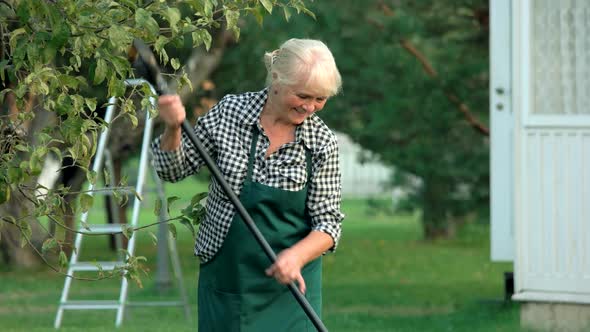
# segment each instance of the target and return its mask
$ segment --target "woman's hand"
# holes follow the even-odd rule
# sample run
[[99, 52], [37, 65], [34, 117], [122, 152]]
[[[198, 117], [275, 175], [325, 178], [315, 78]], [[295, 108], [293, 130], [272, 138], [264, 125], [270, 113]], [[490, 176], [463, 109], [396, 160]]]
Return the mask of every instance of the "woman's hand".
[[283, 251], [278, 255], [276, 262], [267, 269], [266, 270], [266, 275], [275, 278], [280, 284], [288, 284], [297, 280], [301, 293], [305, 293], [306, 288], [304, 279], [303, 278], [301, 272], [304, 262], [296, 251], [291, 248]]
[[324, 252], [332, 247], [334, 243], [331, 236], [323, 232], [313, 230], [307, 236], [291, 247], [282, 251], [278, 256], [276, 262], [266, 270], [266, 274], [274, 278], [282, 284], [289, 284], [290, 282], [297, 281], [301, 292], [305, 294], [306, 286], [300, 270], [309, 262], [318, 257]]
[[163, 95], [158, 98], [159, 115], [165, 124], [165, 129], [161, 141], [161, 149], [165, 151], [175, 150], [181, 145], [181, 125], [186, 117], [186, 112], [179, 95]]
[[178, 129], [186, 118], [186, 114], [184, 106], [179, 95], [163, 95], [158, 98], [159, 115], [165, 124], [167, 128], [172, 129]]

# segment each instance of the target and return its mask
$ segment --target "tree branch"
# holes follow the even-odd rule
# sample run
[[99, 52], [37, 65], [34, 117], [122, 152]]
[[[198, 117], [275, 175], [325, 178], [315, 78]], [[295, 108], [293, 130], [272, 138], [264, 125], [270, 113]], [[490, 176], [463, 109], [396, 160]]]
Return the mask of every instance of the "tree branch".
[[[478, 132], [486, 136], [489, 136], [489, 129], [474, 116], [467, 105], [459, 99], [457, 95], [444, 87], [440, 87], [445, 95], [450, 102], [457, 107], [459, 111], [463, 114], [469, 124]], [[437, 78], [438, 74], [428, 60], [425, 55], [420, 52], [411, 42], [405, 39], [400, 39], [399, 41], [400, 45], [418, 60], [421, 64], [425, 72], [432, 78]], [[367, 18], [368, 23], [376, 27], [380, 30], [384, 30], [384, 25], [381, 23], [371, 18]]]
[[[56, 218], [50, 214], [45, 215], [59, 226], [68, 231], [84, 235], [111, 235], [124, 234], [123, 231], [116, 232], [94, 233], [86, 232], [74, 229], [62, 223]], [[183, 218], [183, 216], [179, 216], [156, 222], [146, 225], [134, 228], [130, 228], [133, 232], [161, 224], [164, 224], [175, 220], [179, 220]], [[16, 186], [23, 197], [24, 197], [37, 207], [40, 204], [30, 197], [22, 190], [21, 186]], [[6, 221], [17, 226], [17, 224], [9, 219], [2, 217], [2, 220]]]
[[[463, 102], [459, 98], [456, 94], [442, 87], [444, 93], [449, 101], [458, 108], [458, 109], [464, 116], [469, 124], [477, 131], [485, 136], [489, 136], [489, 129], [474, 116], [468, 106]], [[400, 42], [401, 46], [418, 59], [426, 73], [433, 78], [438, 78], [438, 73], [434, 69], [425, 56], [418, 50], [407, 39], [401, 39]]]

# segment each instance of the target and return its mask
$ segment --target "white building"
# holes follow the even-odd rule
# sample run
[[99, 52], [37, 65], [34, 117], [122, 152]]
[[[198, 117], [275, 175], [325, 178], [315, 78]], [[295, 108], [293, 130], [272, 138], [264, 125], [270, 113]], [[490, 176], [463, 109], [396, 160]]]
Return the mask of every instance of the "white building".
[[590, 0], [491, 0], [491, 80], [490, 84], [492, 133], [492, 260], [514, 261], [515, 291], [513, 299], [521, 301], [521, 321], [524, 326], [554, 331], [590, 331]]
[[375, 160], [361, 163], [360, 156], [363, 152], [362, 148], [343, 133], [337, 133], [339, 149], [340, 165], [342, 176], [342, 196], [348, 198], [363, 198], [375, 196], [382, 196], [392, 192], [388, 187], [387, 184], [391, 177], [392, 170]]

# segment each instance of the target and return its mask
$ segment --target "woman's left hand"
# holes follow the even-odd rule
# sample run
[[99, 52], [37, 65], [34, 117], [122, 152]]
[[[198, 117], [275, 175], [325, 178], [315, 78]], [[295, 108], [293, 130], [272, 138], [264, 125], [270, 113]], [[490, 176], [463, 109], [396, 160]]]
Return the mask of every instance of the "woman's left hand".
[[275, 278], [280, 284], [288, 284], [292, 282], [297, 281], [299, 289], [302, 293], [305, 293], [306, 288], [304, 280], [301, 273], [303, 262], [299, 254], [292, 249], [286, 249], [279, 254], [275, 263], [265, 270], [266, 275]]

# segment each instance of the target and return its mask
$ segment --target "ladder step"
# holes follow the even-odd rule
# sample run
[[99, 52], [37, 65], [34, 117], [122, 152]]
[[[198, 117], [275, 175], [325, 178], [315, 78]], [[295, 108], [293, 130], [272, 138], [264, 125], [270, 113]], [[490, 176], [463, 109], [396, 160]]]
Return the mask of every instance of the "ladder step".
[[95, 262], [80, 262], [74, 263], [69, 266], [71, 270], [76, 271], [98, 271], [102, 269], [104, 271], [111, 271], [115, 269], [115, 267], [120, 267], [125, 266], [126, 263], [122, 261], [99, 261]]
[[[95, 196], [113, 196], [115, 189], [111, 187], [104, 187], [102, 188], [95, 188], [92, 194]], [[126, 187], [117, 187], [116, 191], [120, 194], [130, 195], [134, 195], [136, 192], [135, 187], [130, 186]], [[153, 186], [144, 186], [142, 193], [138, 193], [141, 197], [145, 193], [157, 193], [157, 188]]]
[[60, 309], [76, 310], [99, 309], [119, 309], [121, 305], [118, 301], [108, 300], [79, 300], [75, 301], [68, 301], [60, 303]]
[[144, 301], [142, 302], [127, 302], [126, 305], [129, 306], [139, 307], [142, 306], [146, 306], [150, 307], [155, 306], [185, 306], [186, 304], [185, 302], [179, 301]]
[[[115, 189], [111, 187], [104, 187], [102, 188], [95, 188], [92, 194], [95, 196], [111, 196], [115, 194], [113, 193]], [[127, 187], [117, 187], [116, 191], [121, 194], [128, 194], [126, 195], [134, 194], [136, 188], [129, 186]]]
[[82, 232], [93, 234], [99, 234], [103, 233], [108, 234], [112, 234], [122, 232], [122, 226], [129, 226], [128, 224], [124, 224], [115, 223], [111, 224], [87, 224], [88, 228], [82, 227], [78, 228]]

